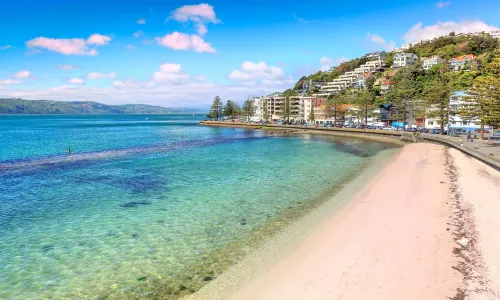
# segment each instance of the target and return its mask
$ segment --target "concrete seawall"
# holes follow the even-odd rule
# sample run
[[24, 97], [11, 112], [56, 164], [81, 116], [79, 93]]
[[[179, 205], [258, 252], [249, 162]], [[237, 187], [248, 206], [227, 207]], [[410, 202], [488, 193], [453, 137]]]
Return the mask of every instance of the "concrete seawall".
[[[407, 132], [395, 131], [371, 130], [367, 130], [347, 128], [312, 127], [307, 127], [296, 125], [286, 125], [268, 124], [264, 125], [251, 123], [239, 123], [212, 121], [201, 121], [199, 125], [206, 126], [253, 129], [274, 128], [278, 130], [287, 129], [294, 129], [303, 131], [309, 133], [328, 134], [346, 136], [354, 136], [356, 135], [368, 138], [383, 139], [388, 142], [398, 142], [408, 141], [410, 136]], [[500, 171], [500, 158], [494, 157], [482, 152], [460, 146], [460, 144], [452, 138], [445, 136], [423, 134], [419, 134], [413, 136], [417, 142], [429, 142], [442, 144], [456, 149]]]

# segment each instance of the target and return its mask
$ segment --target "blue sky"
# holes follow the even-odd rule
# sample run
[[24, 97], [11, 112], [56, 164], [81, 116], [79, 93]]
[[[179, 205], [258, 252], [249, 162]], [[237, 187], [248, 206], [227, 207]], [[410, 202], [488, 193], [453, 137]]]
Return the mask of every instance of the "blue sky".
[[205, 107], [217, 94], [224, 99], [244, 100], [249, 97], [287, 89], [301, 76], [375, 50], [390, 50], [406, 42], [446, 34], [450, 31], [464, 32], [490, 30], [500, 27], [498, 0], [454, 1], [417, 0], [397, 1], [345, 1], [293, 0], [287, 1], [265, 0], [189, 2], [159, 0], [129, 1], [87, 1], [19, 0], [3, 4], [0, 13], [0, 97], [18, 97], [27, 99], [90, 100], [108, 103], [143, 103], [171, 106]]

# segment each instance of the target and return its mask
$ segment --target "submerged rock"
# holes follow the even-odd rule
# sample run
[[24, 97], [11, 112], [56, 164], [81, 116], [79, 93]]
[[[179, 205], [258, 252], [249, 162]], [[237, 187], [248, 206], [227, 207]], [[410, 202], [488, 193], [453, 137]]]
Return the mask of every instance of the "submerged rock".
[[51, 250], [54, 249], [54, 246], [50, 244], [46, 244], [48, 245], [43, 245], [41, 248], [42, 250], [46, 252]]
[[125, 208], [136, 207], [142, 205], [148, 205], [151, 203], [147, 201], [131, 201], [133, 202], [123, 203], [125, 204], [120, 204], [120, 206]]

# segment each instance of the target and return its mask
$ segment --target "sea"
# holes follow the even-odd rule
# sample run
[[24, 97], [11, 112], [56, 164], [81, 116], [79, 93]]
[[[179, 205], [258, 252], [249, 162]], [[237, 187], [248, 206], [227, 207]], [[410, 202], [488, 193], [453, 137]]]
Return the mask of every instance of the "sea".
[[315, 206], [328, 199], [328, 193], [367, 166], [380, 152], [394, 150], [394, 145], [354, 138], [283, 134], [268, 131], [200, 126], [203, 115], [163, 115], [0, 115], [0, 299], [176, 299], [195, 292], [213, 280], [255, 248]]

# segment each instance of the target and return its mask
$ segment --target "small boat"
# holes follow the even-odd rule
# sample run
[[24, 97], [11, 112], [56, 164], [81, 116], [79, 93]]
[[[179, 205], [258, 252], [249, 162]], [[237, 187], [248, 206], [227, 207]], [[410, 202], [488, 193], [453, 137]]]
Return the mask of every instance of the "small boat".
[[148, 120], [148, 118], [145, 118], [145, 120]]

